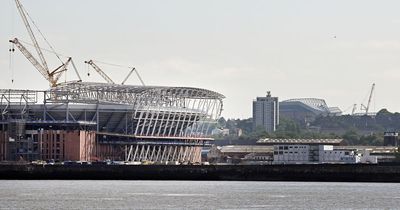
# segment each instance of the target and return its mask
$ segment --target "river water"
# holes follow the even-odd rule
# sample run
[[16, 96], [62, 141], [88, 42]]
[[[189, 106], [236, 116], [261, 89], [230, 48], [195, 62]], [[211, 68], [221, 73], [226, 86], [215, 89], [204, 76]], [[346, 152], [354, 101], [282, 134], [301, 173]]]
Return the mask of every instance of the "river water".
[[63, 181], [59, 180], [51, 181], [0, 180], [0, 209], [400, 209], [400, 184], [386, 183], [335, 183], [313, 182], [244, 182], [222, 181]]

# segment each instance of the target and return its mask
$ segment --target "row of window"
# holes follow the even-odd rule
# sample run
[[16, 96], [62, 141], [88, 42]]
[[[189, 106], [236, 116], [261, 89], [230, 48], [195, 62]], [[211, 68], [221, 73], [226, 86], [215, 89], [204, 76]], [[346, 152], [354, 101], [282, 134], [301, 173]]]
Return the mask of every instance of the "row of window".
[[300, 146], [278, 146], [278, 149], [281, 150], [296, 149], [305, 149], [308, 147], [306, 146], [298, 145]]
[[307, 154], [307, 152], [301, 151], [288, 151], [290, 152], [286, 151], [274, 151], [274, 153], [275, 155], [280, 154]]

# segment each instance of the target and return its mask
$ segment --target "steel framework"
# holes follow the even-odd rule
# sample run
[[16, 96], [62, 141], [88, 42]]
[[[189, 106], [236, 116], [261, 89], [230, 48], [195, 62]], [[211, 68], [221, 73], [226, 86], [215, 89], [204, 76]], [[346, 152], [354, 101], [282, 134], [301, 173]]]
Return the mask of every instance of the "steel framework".
[[[0, 90], [0, 109], [3, 121], [14, 119], [24, 119], [33, 123], [54, 123], [59, 122], [92, 125], [96, 132], [99, 145], [98, 153], [100, 158], [122, 159], [126, 161], [179, 162], [200, 162], [201, 147], [213, 140], [210, 136], [212, 125], [221, 114], [224, 96], [218, 93], [204, 89], [183, 87], [143, 86], [133, 86], [113, 84], [97, 83], [71, 82], [57, 86], [45, 91], [17, 90]], [[43, 104], [38, 103], [38, 93], [43, 94]]]

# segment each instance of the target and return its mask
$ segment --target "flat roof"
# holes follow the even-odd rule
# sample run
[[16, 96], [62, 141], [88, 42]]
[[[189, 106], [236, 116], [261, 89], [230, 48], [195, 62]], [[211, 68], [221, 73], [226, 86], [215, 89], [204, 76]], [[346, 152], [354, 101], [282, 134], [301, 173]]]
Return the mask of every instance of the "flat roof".
[[260, 139], [256, 142], [259, 144], [266, 144], [270, 145], [281, 144], [331, 144], [336, 145], [340, 144], [343, 140], [344, 139], [289, 139], [271, 138], [262, 138], [264, 139]]
[[222, 146], [220, 150], [223, 153], [263, 153], [272, 152], [273, 150], [273, 146], [269, 146], [251, 145], [225, 145], [227, 146]]

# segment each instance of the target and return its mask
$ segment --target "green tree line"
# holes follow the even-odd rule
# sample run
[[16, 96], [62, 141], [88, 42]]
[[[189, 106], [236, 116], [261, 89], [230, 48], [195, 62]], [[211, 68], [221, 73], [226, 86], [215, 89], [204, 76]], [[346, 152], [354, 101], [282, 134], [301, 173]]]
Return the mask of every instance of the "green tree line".
[[[219, 135], [215, 136], [216, 140], [224, 143], [239, 144], [255, 144], [256, 141], [261, 138], [305, 138], [309, 139], [324, 138], [342, 138], [345, 145], [383, 145], [383, 135], [384, 131], [396, 131], [400, 130], [400, 113], [392, 113], [385, 109], [383, 109], [378, 112], [376, 116], [353, 116], [349, 115], [335, 116], [318, 116], [315, 121], [311, 123], [309, 127], [306, 127], [295, 121], [290, 119], [281, 118], [280, 123], [275, 132], [268, 133], [262, 128], [253, 128], [252, 118], [244, 119], [227, 119], [221, 118], [218, 122], [218, 127], [222, 128], [226, 128], [230, 130], [230, 135], [226, 136]], [[236, 136], [239, 129], [243, 130], [241, 136]], [[325, 130], [329, 130], [329, 132], [324, 132]]]

